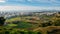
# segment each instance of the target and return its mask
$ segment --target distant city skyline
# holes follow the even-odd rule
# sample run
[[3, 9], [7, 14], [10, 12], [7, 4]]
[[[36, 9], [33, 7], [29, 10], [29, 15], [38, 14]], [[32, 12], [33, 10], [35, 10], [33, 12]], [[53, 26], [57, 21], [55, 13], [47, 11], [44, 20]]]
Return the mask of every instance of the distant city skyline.
[[4, 11], [15, 10], [17, 11], [22, 10], [60, 10], [60, 0], [0, 0], [0, 11]]

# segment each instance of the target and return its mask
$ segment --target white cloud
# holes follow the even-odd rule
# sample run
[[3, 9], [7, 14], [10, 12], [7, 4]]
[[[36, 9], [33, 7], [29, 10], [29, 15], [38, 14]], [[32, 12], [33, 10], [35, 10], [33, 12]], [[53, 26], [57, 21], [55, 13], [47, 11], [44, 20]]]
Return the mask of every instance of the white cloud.
[[60, 3], [60, 1], [58, 0], [49, 0], [53, 3]]
[[32, 7], [26, 6], [0, 6], [0, 11], [5, 11], [14, 10], [18, 11], [19, 10], [39, 10], [39, 8], [38, 7], [34, 7], [30, 6]]
[[38, 2], [48, 2], [48, 0], [35, 0]]
[[36, 2], [34, 3], [38, 2], [36, 3], [42, 3], [40, 2], [46, 3], [50, 1], [48, 0], [26, 0], [30, 2]]
[[24, 0], [16, 0], [14, 1], [21, 2], [27, 2]]
[[60, 1], [58, 0], [26, 0], [33, 3], [35, 2], [36, 3], [60, 3]]
[[1, 4], [2, 3], [6, 2], [6, 0], [0, 0]]
[[60, 10], [60, 7], [42, 7], [30, 6], [0, 6], [0, 11], [14, 11], [12, 10], [17, 11], [24, 10], [22, 11], [27, 10]]

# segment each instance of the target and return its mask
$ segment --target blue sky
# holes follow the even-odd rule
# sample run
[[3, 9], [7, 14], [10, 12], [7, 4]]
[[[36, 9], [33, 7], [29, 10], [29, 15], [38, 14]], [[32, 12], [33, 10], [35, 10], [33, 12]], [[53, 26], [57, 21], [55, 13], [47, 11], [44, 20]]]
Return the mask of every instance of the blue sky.
[[[4, 9], [4, 10], [16, 10], [17, 9], [17, 10], [41, 10], [41, 9], [44, 9], [45, 10], [45, 9], [51, 9], [52, 10], [52, 9], [56, 9], [59, 10], [60, 9], [60, 0], [0, 0], [0, 9], [2, 11]], [[31, 9], [31, 8], [33, 8]], [[53, 8], [51, 9], [51, 8]]]
[[60, 6], [60, 0], [0, 0], [0, 5], [13, 5], [17, 6], [21, 5], [32, 6]]

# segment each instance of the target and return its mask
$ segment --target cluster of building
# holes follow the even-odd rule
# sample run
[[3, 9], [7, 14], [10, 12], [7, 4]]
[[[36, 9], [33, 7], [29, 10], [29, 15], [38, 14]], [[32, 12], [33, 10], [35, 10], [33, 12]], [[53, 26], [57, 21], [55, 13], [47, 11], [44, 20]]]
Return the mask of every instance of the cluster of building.
[[0, 12], [0, 17], [3, 16], [6, 18], [12, 17], [15, 16], [22, 16], [20, 15], [25, 16], [31, 16], [42, 15], [51, 15], [57, 12], [19, 12], [15, 11], [17, 12]]

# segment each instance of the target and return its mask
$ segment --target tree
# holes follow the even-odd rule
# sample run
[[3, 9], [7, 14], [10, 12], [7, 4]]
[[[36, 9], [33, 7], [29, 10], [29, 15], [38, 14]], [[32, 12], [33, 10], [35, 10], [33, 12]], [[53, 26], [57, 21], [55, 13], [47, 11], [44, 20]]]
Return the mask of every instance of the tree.
[[3, 26], [5, 21], [4, 17], [0, 17], [0, 26]]
[[42, 27], [52, 26], [52, 21], [49, 21], [45, 23], [42, 23]]

